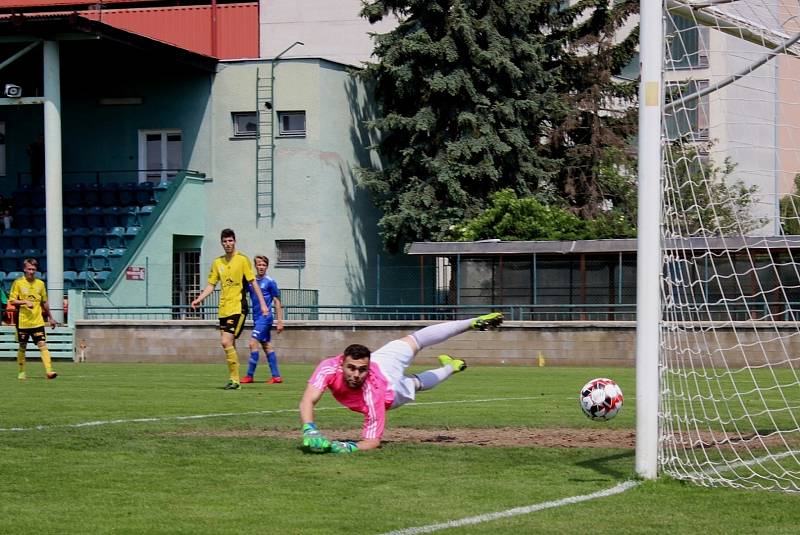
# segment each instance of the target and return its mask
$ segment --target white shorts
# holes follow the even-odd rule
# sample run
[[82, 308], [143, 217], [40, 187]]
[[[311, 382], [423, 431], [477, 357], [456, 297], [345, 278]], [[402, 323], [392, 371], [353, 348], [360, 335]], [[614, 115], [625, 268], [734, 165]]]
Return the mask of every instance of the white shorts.
[[392, 408], [414, 401], [416, 392], [415, 382], [411, 377], [405, 376], [405, 371], [411, 364], [415, 355], [414, 349], [407, 343], [401, 340], [394, 340], [371, 353], [371, 361], [377, 364], [394, 392], [394, 400], [392, 404]]

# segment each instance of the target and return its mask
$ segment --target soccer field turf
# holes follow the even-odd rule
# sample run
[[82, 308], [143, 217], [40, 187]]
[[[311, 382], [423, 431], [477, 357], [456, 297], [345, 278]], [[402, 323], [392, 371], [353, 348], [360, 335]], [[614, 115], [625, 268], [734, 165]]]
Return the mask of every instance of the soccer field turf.
[[[389, 412], [387, 441], [380, 450], [339, 456], [307, 454], [300, 450], [297, 404], [312, 366], [283, 364], [285, 384], [265, 385], [266, 365], [260, 366], [260, 381], [235, 392], [220, 389], [226, 380], [225, 365], [57, 364], [58, 379], [46, 382], [40, 362], [28, 362], [28, 381], [16, 380], [16, 363], [0, 362], [0, 533], [222, 533], [375, 534], [399, 531], [422, 533], [448, 521], [453, 526], [441, 533], [567, 533], [599, 528], [622, 533], [657, 533], [667, 529], [680, 533], [795, 533], [800, 522], [800, 496], [779, 493], [703, 488], [668, 480], [642, 483], [620, 493], [576, 503], [570, 500], [614, 489], [627, 481], [635, 481], [633, 441], [635, 393], [632, 369], [472, 367], [432, 391], [418, 394], [418, 403]], [[620, 383], [627, 400], [618, 418], [606, 423], [591, 422], [581, 414], [577, 397], [579, 387], [594, 376], [609, 376]], [[319, 406], [316, 423], [331, 438], [357, 438], [362, 417], [340, 407], [327, 394]]]

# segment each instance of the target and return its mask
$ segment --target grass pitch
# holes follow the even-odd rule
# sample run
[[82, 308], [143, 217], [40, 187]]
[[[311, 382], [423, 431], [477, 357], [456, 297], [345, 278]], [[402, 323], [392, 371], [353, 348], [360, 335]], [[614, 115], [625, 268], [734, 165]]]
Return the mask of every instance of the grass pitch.
[[[221, 390], [226, 380], [225, 365], [57, 364], [59, 379], [46, 382], [40, 362], [28, 362], [28, 381], [16, 381], [16, 363], [3, 362], [0, 371], [0, 533], [113, 533], [117, 534], [174, 533], [378, 534], [441, 523], [595, 493], [635, 479], [633, 450], [628, 439], [615, 446], [615, 437], [631, 436], [634, 426], [634, 373], [629, 369], [472, 367], [432, 391], [418, 394], [418, 403], [389, 412], [388, 423], [392, 436], [381, 450], [340, 456], [306, 454], [299, 449], [298, 402], [312, 366], [282, 364], [285, 381], [282, 385], [251, 384], [238, 391]], [[779, 493], [703, 488], [668, 480], [643, 483], [621, 494], [453, 528], [441, 533], [570, 533], [599, 527], [621, 533], [704, 532], [795, 533], [800, 522], [800, 496]], [[608, 423], [591, 422], [581, 414], [576, 392], [588, 379], [608, 375], [621, 384], [627, 400], [619, 417]], [[316, 423], [331, 438], [358, 438], [361, 416], [341, 408], [327, 394], [319, 406]], [[468, 441], [472, 428], [475, 436], [492, 436], [493, 440]], [[266, 379], [266, 365], [260, 365], [258, 380]], [[567, 436], [566, 442], [541, 438]]]

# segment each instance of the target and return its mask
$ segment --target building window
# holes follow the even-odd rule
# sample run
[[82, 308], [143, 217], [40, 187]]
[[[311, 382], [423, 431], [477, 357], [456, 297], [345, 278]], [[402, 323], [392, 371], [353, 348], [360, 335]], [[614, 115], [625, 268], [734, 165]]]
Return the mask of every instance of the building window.
[[[675, 106], [665, 113], [665, 127], [668, 139], [672, 141], [682, 139], [688, 142], [707, 141], [709, 137], [709, 94], [700, 97], [687, 100], [681, 104]], [[667, 82], [666, 93], [667, 102], [676, 101], [695, 94], [708, 88], [709, 80], [691, 80], [682, 82]]]
[[667, 20], [666, 36], [668, 57], [667, 61], [672, 69], [708, 68], [708, 54], [705, 48], [708, 41], [709, 35], [707, 27], [700, 27], [693, 21], [677, 16], [670, 16]]
[[286, 137], [306, 137], [306, 118], [305, 111], [284, 111], [277, 113], [279, 125], [279, 135]]
[[305, 240], [276, 240], [277, 262], [276, 267], [301, 267], [305, 265], [306, 256], [305, 247]]
[[256, 137], [258, 133], [257, 116], [256, 112], [233, 112], [232, 114], [233, 129], [234, 137]]

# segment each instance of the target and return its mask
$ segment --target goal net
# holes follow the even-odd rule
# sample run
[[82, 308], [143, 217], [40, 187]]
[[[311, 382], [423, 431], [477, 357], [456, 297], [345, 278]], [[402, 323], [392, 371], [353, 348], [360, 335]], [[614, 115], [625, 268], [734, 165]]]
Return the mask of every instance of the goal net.
[[800, 27], [800, 4], [795, 0], [710, 0], [687, 2], [665, 0], [662, 135], [662, 172], [660, 377], [658, 466], [661, 473], [703, 484], [800, 492], [800, 229]]

